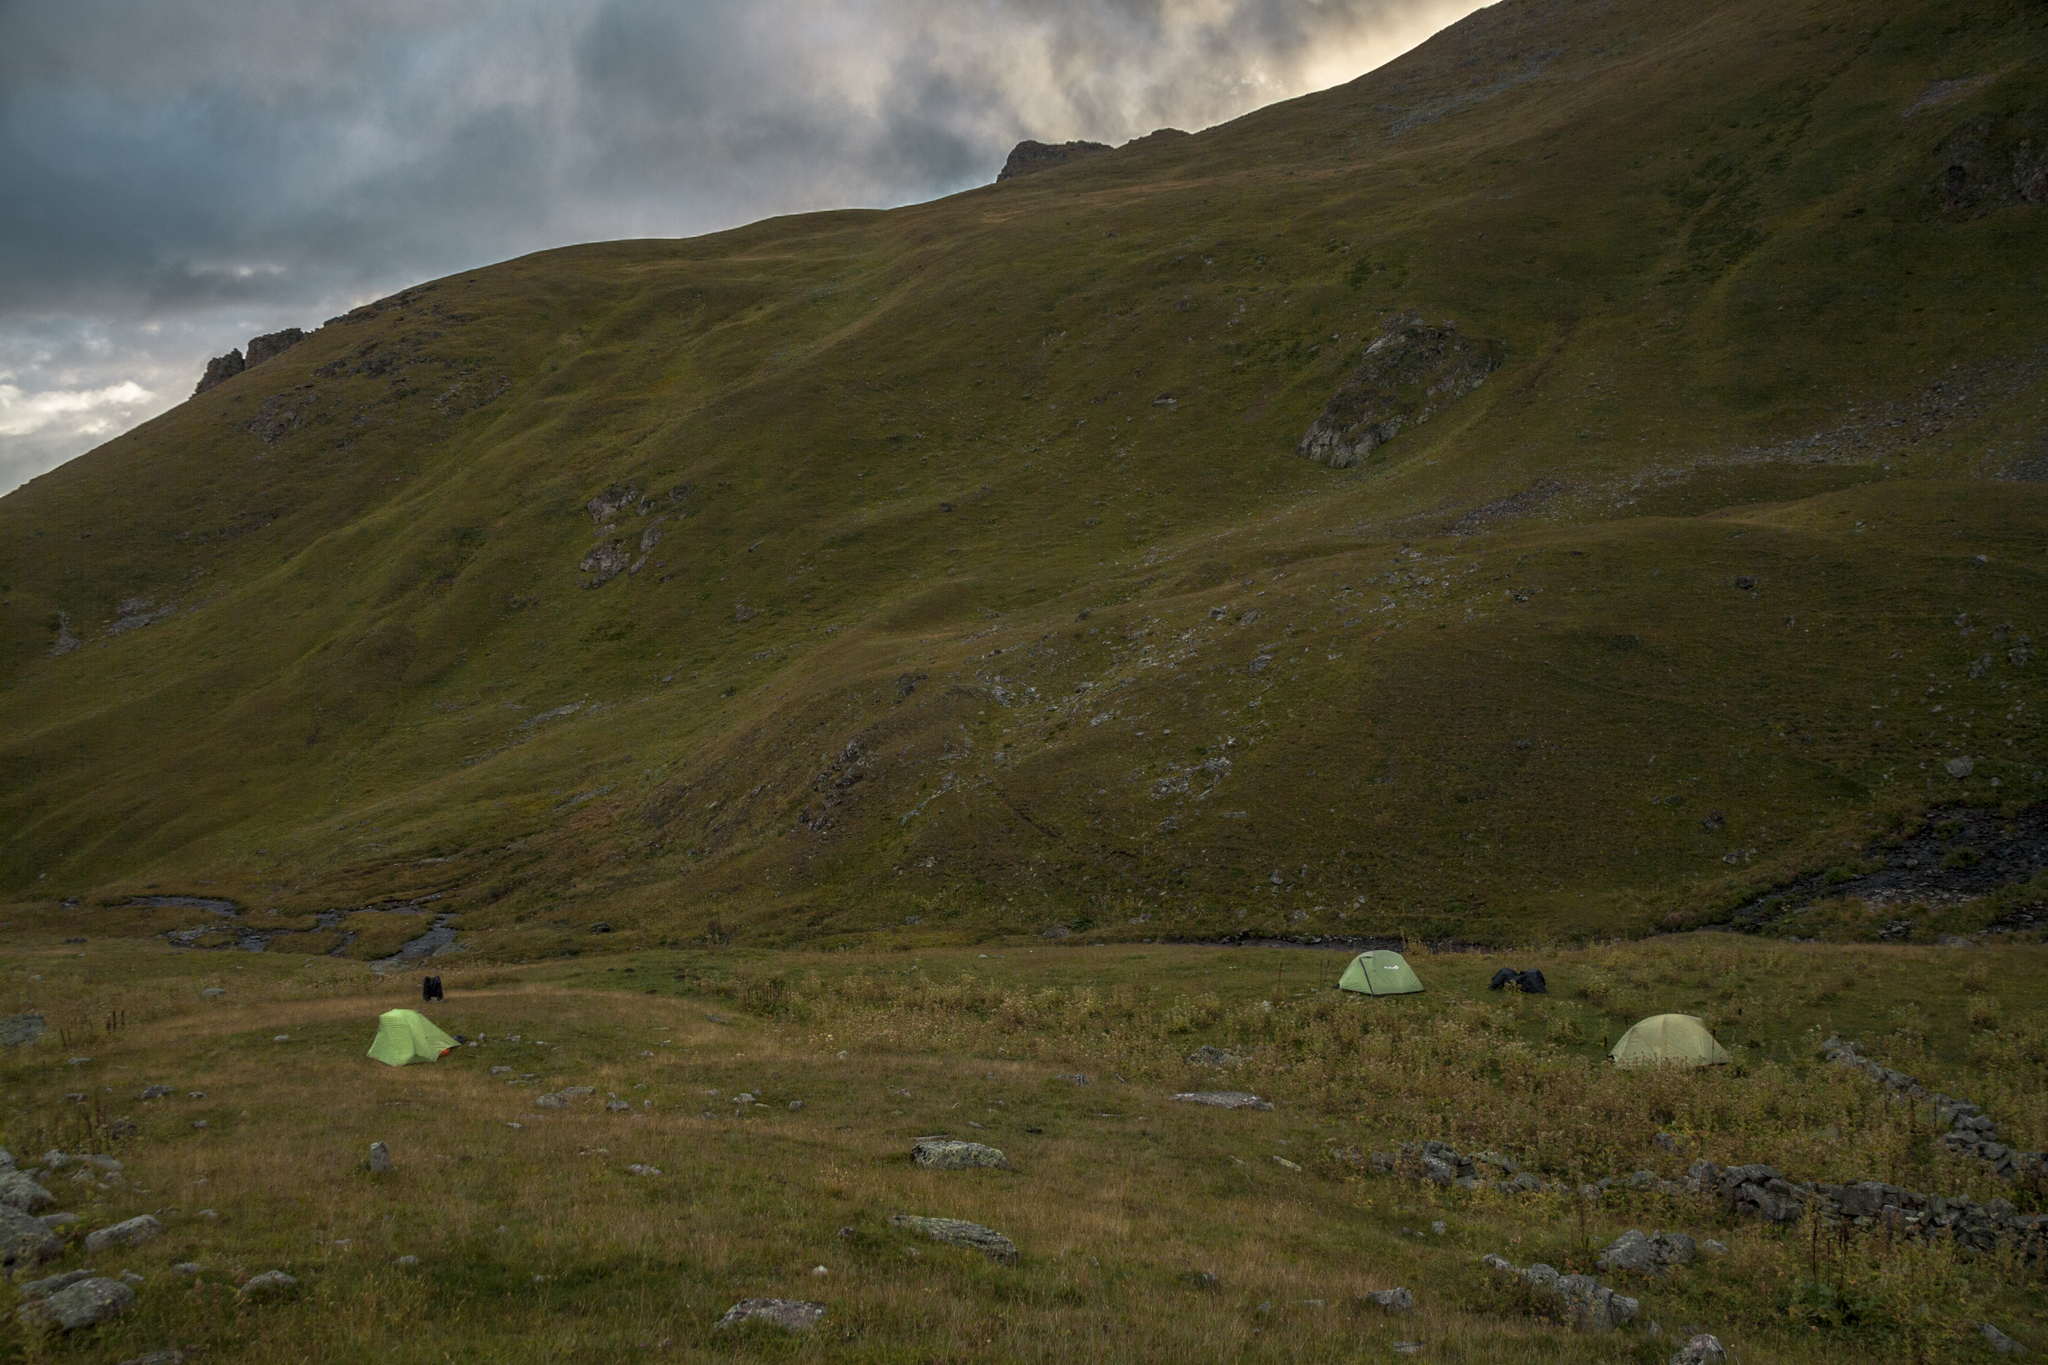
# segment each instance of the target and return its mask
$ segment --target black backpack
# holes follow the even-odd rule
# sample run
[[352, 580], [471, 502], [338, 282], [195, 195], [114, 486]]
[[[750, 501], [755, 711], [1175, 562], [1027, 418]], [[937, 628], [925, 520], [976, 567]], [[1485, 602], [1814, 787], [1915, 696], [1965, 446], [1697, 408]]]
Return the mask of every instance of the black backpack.
[[444, 999], [441, 980], [436, 976], [423, 977], [422, 1001], [432, 1001]]

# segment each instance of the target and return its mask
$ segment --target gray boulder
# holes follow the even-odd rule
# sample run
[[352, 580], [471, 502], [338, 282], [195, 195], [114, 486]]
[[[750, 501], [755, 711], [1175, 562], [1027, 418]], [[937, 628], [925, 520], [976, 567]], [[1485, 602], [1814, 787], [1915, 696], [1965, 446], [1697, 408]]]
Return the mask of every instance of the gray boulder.
[[1241, 1064], [1241, 1058], [1227, 1051], [1210, 1045], [1203, 1045], [1187, 1056], [1186, 1060], [1189, 1064], [1218, 1068], [1234, 1067]]
[[979, 1168], [1012, 1169], [1011, 1164], [1000, 1150], [980, 1143], [942, 1138], [927, 1138], [919, 1141], [913, 1146], [912, 1157], [917, 1166], [936, 1170], [954, 1170]]
[[173, 1093], [172, 1087], [160, 1084], [153, 1084], [145, 1087], [139, 1097], [145, 1101], [167, 1096]]
[[1176, 1101], [1232, 1109], [1253, 1109], [1272, 1110], [1274, 1106], [1256, 1095], [1246, 1092], [1193, 1092], [1172, 1095], [1172, 1099]]
[[1003, 1264], [1016, 1264], [1019, 1258], [1018, 1249], [1010, 1239], [988, 1228], [963, 1220], [898, 1214], [891, 1217], [890, 1223], [939, 1242], [982, 1252], [990, 1259]]
[[775, 1298], [751, 1298], [740, 1301], [727, 1310], [715, 1326], [722, 1329], [754, 1322], [767, 1323], [793, 1333], [807, 1331], [823, 1319], [826, 1313], [825, 1304]]
[[23, 1266], [32, 1265], [57, 1257], [63, 1250], [63, 1239], [52, 1227], [12, 1205], [0, 1204], [0, 1266]]
[[37, 1040], [48, 1031], [43, 1015], [34, 1011], [0, 1018], [0, 1046], [11, 1047], [23, 1046]]
[[1727, 1359], [1726, 1352], [1714, 1336], [1702, 1333], [1692, 1336], [1682, 1349], [1671, 1357], [1669, 1365], [1722, 1365]]
[[0, 1174], [0, 1205], [6, 1205], [27, 1214], [36, 1214], [54, 1204], [54, 1197], [25, 1172], [11, 1170]]
[[382, 1141], [375, 1141], [370, 1146], [368, 1160], [368, 1170], [373, 1173], [382, 1173], [390, 1171], [392, 1166], [388, 1145]]
[[247, 1301], [256, 1301], [283, 1297], [298, 1286], [296, 1278], [280, 1270], [273, 1270], [256, 1275], [246, 1282], [238, 1292], [238, 1298]]
[[1501, 1256], [1489, 1254], [1482, 1262], [1497, 1273], [1518, 1277], [1540, 1296], [1553, 1300], [1564, 1317], [1581, 1331], [1605, 1331], [1634, 1319], [1641, 1307], [1636, 1299], [1616, 1293], [1588, 1275], [1565, 1275], [1544, 1263], [1535, 1263], [1525, 1269], [1517, 1267]]
[[2027, 1351], [2025, 1347], [2005, 1334], [1988, 1322], [1979, 1323], [1980, 1334], [1997, 1354], [2023, 1354]]
[[94, 1276], [78, 1280], [46, 1296], [24, 1303], [17, 1312], [17, 1319], [27, 1326], [44, 1326], [67, 1332], [95, 1325], [113, 1319], [133, 1305], [135, 1296], [133, 1288], [117, 1279]]
[[145, 1214], [89, 1233], [85, 1239], [85, 1247], [88, 1253], [95, 1253], [112, 1246], [136, 1246], [153, 1239], [163, 1232], [163, 1225], [153, 1216]]
[[1660, 1275], [1667, 1266], [1688, 1264], [1698, 1256], [1698, 1244], [1688, 1235], [1681, 1233], [1659, 1233], [1649, 1238], [1637, 1230], [1631, 1229], [1604, 1250], [1595, 1263], [1600, 1270]]
[[43, 1279], [30, 1281], [21, 1285], [18, 1291], [19, 1296], [23, 1301], [44, 1299], [68, 1286], [96, 1276], [97, 1272], [91, 1268], [83, 1268], [56, 1274]]
[[1412, 1311], [1414, 1304], [1413, 1292], [1404, 1287], [1397, 1287], [1392, 1289], [1379, 1291], [1368, 1291], [1364, 1297], [1391, 1313], [1403, 1314]]

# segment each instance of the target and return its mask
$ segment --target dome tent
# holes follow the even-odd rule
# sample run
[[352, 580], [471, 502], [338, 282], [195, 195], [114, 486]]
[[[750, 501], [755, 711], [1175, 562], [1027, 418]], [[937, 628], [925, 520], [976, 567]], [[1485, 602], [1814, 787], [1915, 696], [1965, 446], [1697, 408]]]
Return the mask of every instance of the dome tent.
[[1661, 1065], [1704, 1066], [1729, 1064], [1732, 1059], [1698, 1017], [1679, 1014], [1663, 1014], [1644, 1019], [1629, 1029], [1609, 1052], [1610, 1059], [1618, 1066], [1629, 1068]]
[[418, 1061], [434, 1061], [456, 1046], [456, 1040], [442, 1031], [417, 1011], [406, 1009], [392, 1009], [381, 1014], [378, 1032], [367, 1055], [390, 1066], [403, 1066]]
[[1372, 950], [1358, 955], [1345, 970], [1337, 984], [1340, 989], [1366, 995], [1380, 996], [1421, 992], [1425, 988], [1401, 954], [1388, 950]]

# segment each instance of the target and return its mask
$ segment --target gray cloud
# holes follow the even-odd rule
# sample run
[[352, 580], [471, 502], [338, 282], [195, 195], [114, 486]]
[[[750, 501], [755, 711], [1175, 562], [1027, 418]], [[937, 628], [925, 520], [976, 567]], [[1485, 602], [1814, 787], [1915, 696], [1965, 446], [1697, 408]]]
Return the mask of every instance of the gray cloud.
[[176, 7], [117, 0], [12, 0], [0, 8], [0, 492], [183, 398], [207, 356], [282, 325], [304, 325], [417, 280], [561, 242], [645, 235], [689, 235], [788, 211], [915, 202], [989, 180], [1018, 138], [1124, 140], [1167, 125], [1194, 129], [1360, 73], [1476, 7], [1471, 0], [787, 0], [337, 0], [200, 0]]

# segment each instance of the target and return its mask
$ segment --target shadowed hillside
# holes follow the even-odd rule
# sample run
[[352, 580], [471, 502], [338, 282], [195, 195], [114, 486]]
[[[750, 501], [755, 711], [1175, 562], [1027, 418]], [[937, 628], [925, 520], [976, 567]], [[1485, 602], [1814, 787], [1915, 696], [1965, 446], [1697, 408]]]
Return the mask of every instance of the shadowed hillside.
[[1716, 921], [1799, 877], [1853, 878], [1930, 805], [1982, 805], [2038, 833], [2048, 610], [2048, 15], [2036, 4], [1503, 2], [1373, 74], [1193, 136], [1167, 133], [920, 207], [781, 218], [708, 238], [570, 247], [428, 283], [354, 312], [0, 501], [0, 889], [15, 900], [77, 898], [92, 923], [209, 924], [206, 910], [118, 908], [133, 894], [225, 898], [277, 948], [368, 953], [326, 910], [438, 899], [475, 947], [511, 955], [572, 949], [593, 920], [647, 944], [711, 935], [831, 943], [1071, 928], [1122, 937], [1413, 934], [1499, 941]]

